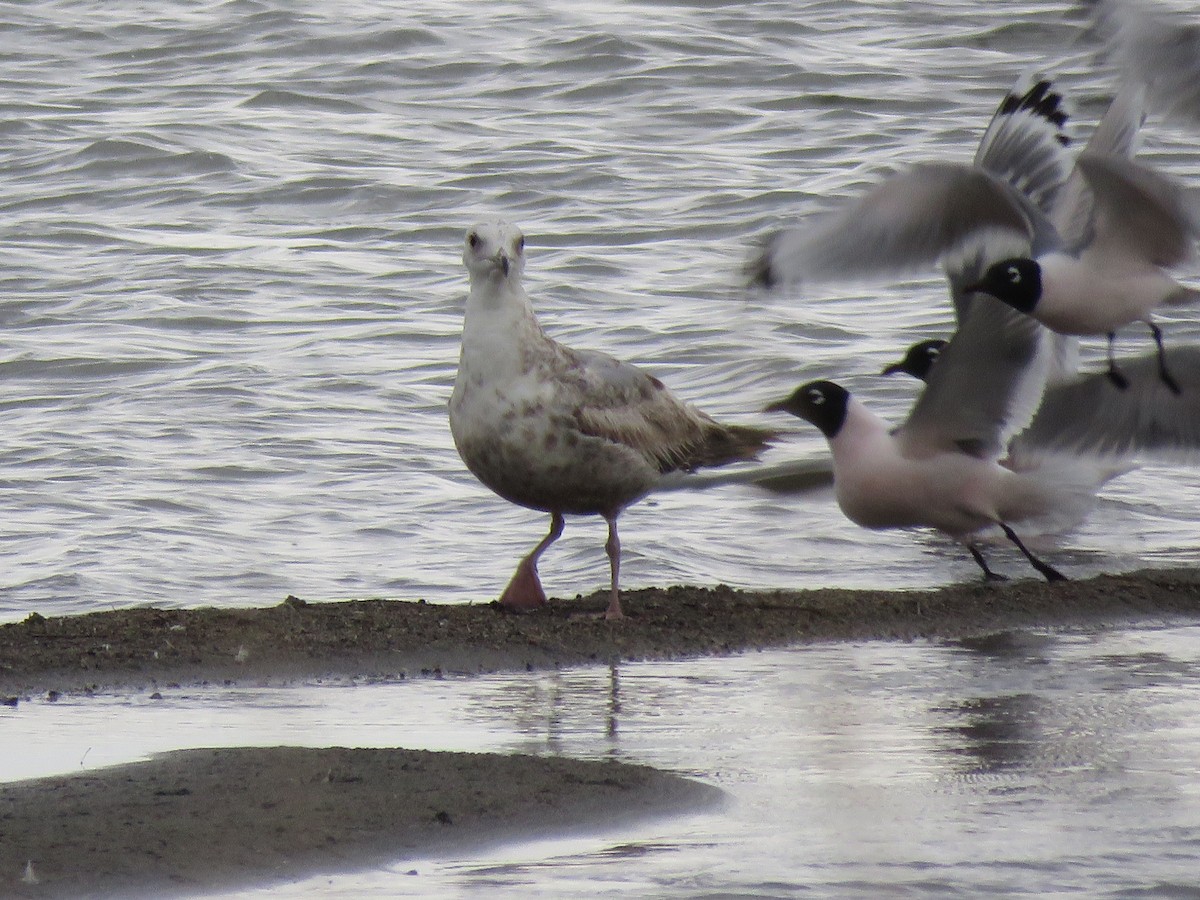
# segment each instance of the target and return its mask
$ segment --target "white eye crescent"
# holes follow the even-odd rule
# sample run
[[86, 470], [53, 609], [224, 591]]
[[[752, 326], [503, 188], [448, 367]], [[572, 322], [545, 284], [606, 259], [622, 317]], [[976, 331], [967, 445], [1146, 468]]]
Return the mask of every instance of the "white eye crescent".
[[814, 390], [809, 393], [810, 402], [815, 405], [823, 404], [826, 400], [824, 394], [818, 390]]
[[1006, 273], [1009, 275], [1010, 282], [1014, 284], [1019, 284], [1021, 281], [1021, 274], [1019, 269], [1015, 266], [1009, 266]]

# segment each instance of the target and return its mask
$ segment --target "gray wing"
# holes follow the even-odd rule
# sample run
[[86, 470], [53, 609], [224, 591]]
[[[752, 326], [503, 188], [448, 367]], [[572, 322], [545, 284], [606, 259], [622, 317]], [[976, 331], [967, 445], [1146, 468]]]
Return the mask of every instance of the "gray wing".
[[1164, 115], [1200, 125], [1200, 25], [1186, 22], [1181, 14], [1169, 14], [1160, 6], [1133, 0], [1102, 0], [1094, 5], [1101, 30], [1107, 34], [1109, 53], [1122, 69], [1126, 77], [1146, 87], [1151, 105]]
[[1122, 156], [1089, 152], [1081, 154], [1076, 164], [1095, 199], [1093, 250], [1104, 254], [1127, 253], [1158, 266], [1169, 267], [1178, 265], [1192, 258], [1197, 238], [1200, 234], [1200, 219], [1189, 191], [1175, 180]]
[[736, 484], [751, 485], [779, 494], [796, 495], [813, 492], [833, 485], [832, 458], [826, 453], [820, 457], [790, 460], [727, 471], [708, 472], [699, 474], [669, 473], [663, 476], [655, 487], [655, 492], [705, 489]]
[[1013, 440], [1013, 457], [1018, 466], [1026, 459], [1050, 453], [1062, 452], [1079, 455], [1124, 457], [1145, 456], [1195, 460], [1200, 458], [1200, 347], [1169, 347], [1165, 359], [1181, 390], [1179, 396], [1170, 391], [1159, 378], [1157, 353], [1121, 360], [1121, 370], [1131, 383], [1127, 390], [1119, 390], [1103, 371], [1048, 390], [1030, 426]]
[[1049, 332], [1035, 320], [986, 295], [980, 295], [971, 303], [968, 313], [930, 371], [924, 388], [905, 423], [896, 430], [895, 437], [905, 455], [918, 458], [935, 452], [958, 451], [985, 458], [999, 458], [1005, 452], [1010, 436], [1027, 426], [1041, 398], [1053, 354], [1049, 350]]
[[[1004, 181], [1026, 198], [1040, 214], [1048, 216], [1058, 201], [1060, 191], [1070, 177], [1073, 164], [1066, 151], [1069, 140], [1065, 127], [1068, 116], [1062, 97], [1048, 80], [1038, 78], [1020, 82], [1001, 101], [980, 142], [974, 161], [975, 166]], [[973, 296], [965, 288], [980, 281], [988, 265], [1000, 256], [1020, 255], [1030, 250], [1023, 241], [1008, 252], [997, 254], [997, 248], [974, 245], [945, 260], [945, 268], [957, 321], [962, 321]]]
[[662, 472], [677, 468], [686, 456], [688, 448], [701, 440], [706, 417], [677, 399], [661, 381], [635, 366], [598, 351], [578, 350], [558, 344], [555, 376], [560, 388], [560, 405], [570, 409], [579, 432], [624, 445], [640, 453]]
[[[1139, 131], [1145, 119], [1143, 87], [1135, 83], [1126, 81], [1113, 99], [1084, 149], [1084, 153], [1112, 155], [1131, 159], [1137, 147]], [[1094, 202], [1093, 195], [1081, 171], [1075, 168], [1058, 196], [1050, 215], [1065, 244], [1072, 246], [1081, 246], [1089, 242]]]
[[1027, 245], [1043, 219], [1029, 201], [1002, 180], [969, 164], [923, 163], [892, 175], [847, 206], [814, 222], [776, 232], [748, 268], [754, 279], [765, 286], [859, 279], [866, 276], [915, 270], [933, 263], [978, 237], [998, 232]]
[[975, 166], [988, 172], [1020, 191], [1038, 209], [1047, 214], [1054, 208], [1059, 191], [1070, 176], [1073, 162], [1066, 149], [1070, 141], [1065, 127], [1069, 114], [1062, 96], [1048, 79], [1036, 78], [1031, 81], [1024, 80], [1005, 96], [984, 133], [974, 160]]

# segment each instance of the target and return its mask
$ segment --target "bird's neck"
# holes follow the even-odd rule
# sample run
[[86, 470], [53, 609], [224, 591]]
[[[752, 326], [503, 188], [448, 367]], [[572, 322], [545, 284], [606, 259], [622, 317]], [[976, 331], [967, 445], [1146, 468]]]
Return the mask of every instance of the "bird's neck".
[[488, 279], [473, 282], [467, 302], [462, 337], [462, 361], [472, 360], [491, 369], [518, 367], [524, 365], [524, 357], [531, 345], [546, 340], [528, 298], [519, 282], [514, 279]]
[[886, 422], [876, 415], [855, 397], [850, 397], [847, 407], [845, 419], [840, 429], [828, 442], [835, 462], [851, 462], [864, 456], [870, 457], [879, 452], [879, 447], [890, 445], [890, 429]]

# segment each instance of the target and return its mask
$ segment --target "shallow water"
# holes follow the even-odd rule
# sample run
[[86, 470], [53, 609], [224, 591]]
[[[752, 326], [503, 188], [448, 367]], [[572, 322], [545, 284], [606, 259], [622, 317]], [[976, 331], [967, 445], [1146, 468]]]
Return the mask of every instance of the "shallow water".
[[[1069, 2], [980, 4], [595, 2], [584, 5], [421, 3], [284, 4], [273, 0], [107, 6], [52, 0], [8, 7], [0, 34], [2, 103], [0, 177], [0, 460], [0, 620], [142, 603], [256, 605], [286, 597], [415, 596], [451, 601], [491, 598], [545, 526], [542, 516], [503, 504], [475, 482], [456, 457], [445, 422], [466, 281], [459, 257], [462, 231], [479, 215], [510, 217], [529, 233], [529, 291], [553, 335], [637, 361], [713, 414], [756, 422], [762, 406], [811, 376], [840, 378], [891, 414], [901, 416], [914, 388], [869, 375], [914, 338], [949, 328], [949, 310], [937, 280], [773, 299], [745, 295], [738, 274], [756, 234], [856, 188], [895, 161], [938, 154], [968, 159], [1000, 96], [1021, 71], [1038, 65], [1059, 74], [1076, 99], [1084, 137], [1113, 85], [1094, 65]], [[865, 533], [844, 521], [828, 496], [796, 500], [734, 487], [651, 498], [622, 518], [627, 586], [725, 582], [742, 586], [929, 585], [974, 576], [971, 560], [937, 540]], [[1093, 520], [1063, 548], [1061, 566], [1077, 574], [1195, 560], [1196, 473], [1172, 470], [1119, 481]], [[542, 565], [550, 592], [570, 596], [606, 583], [602, 523], [575, 520]], [[1200, 174], [1193, 136], [1150, 122], [1144, 155], [1178, 173]], [[821, 438], [798, 422], [796, 436], [772, 460], [823, 453]], [[1167, 326], [1172, 341], [1196, 337], [1190, 314]]]
[[[731, 798], [722, 810], [651, 823], [623, 832], [512, 846], [437, 860], [405, 861], [379, 869], [230, 894], [237, 897], [562, 896], [750, 897], [1005, 896], [1178, 897], [1194, 890], [1200, 816], [1200, 702], [1200, 625], [1162, 625], [1131, 630], [1007, 633], [965, 642], [815, 646], [677, 663], [650, 663], [352, 687], [165, 691], [161, 702], [144, 695], [26, 703], [14, 710], [0, 707], [0, 769], [10, 777], [73, 771], [123, 761], [171, 747], [227, 744], [400, 746], [606, 758], [655, 765], [719, 785]], [[18, 749], [47, 747], [34, 758]]]

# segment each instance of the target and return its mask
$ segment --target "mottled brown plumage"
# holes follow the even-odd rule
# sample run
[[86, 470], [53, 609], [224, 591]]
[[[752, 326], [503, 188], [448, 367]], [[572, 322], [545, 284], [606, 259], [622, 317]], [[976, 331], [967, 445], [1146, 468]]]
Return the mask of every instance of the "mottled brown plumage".
[[524, 240], [518, 228], [506, 223], [480, 224], [469, 230], [463, 256], [471, 278], [459, 369], [449, 410], [451, 430], [462, 459], [479, 480], [508, 501], [552, 513], [551, 529], [544, 540], [521, 562], [500, 603], [517, 608], [530, 608], [546, 602], [536, 572], [537, 558], [561, 533], [565, 513], [602, 515], [608, 522], [612, 591], [608, 617], [619, 617], [619, 544], [615, 522], [622, 509], [646, 495], [664, 473], [754, 459], [775, 436], [769, 429], [724, 425], [675, 397], [656, 377], [603, 353], [565, 347], [542, 332], [521, 283]]

